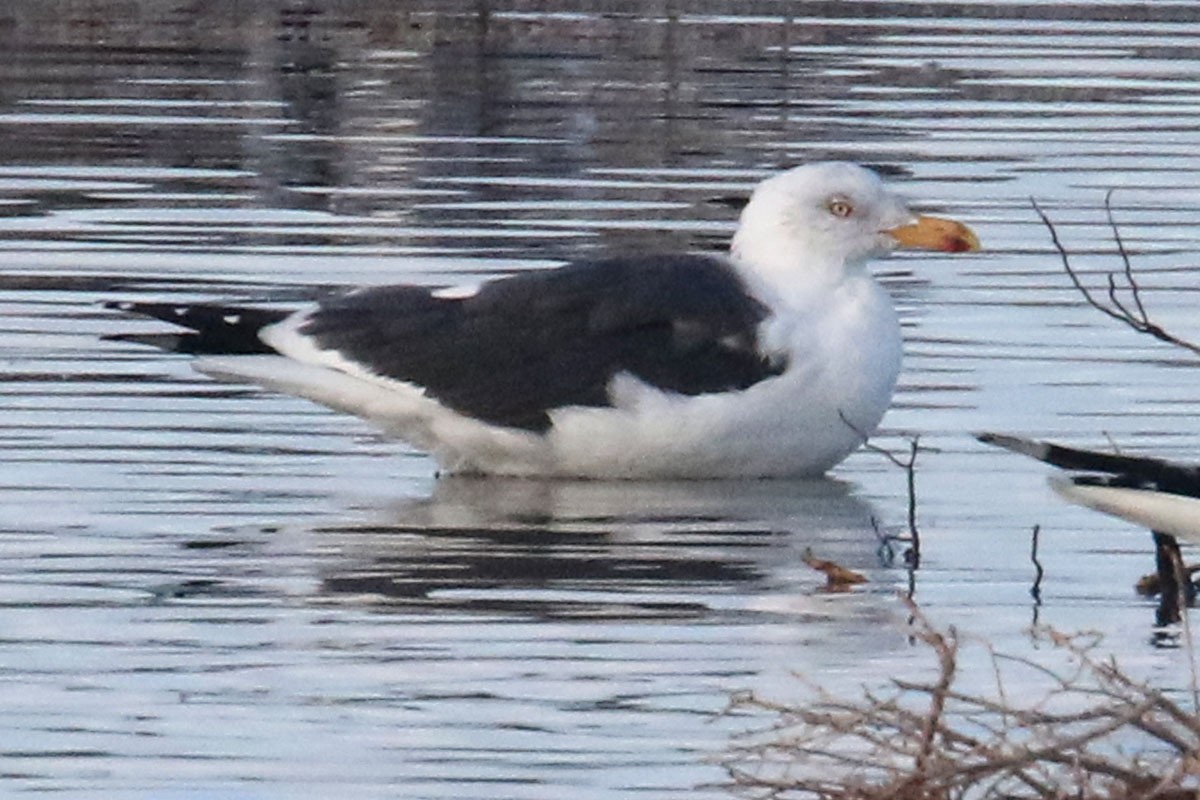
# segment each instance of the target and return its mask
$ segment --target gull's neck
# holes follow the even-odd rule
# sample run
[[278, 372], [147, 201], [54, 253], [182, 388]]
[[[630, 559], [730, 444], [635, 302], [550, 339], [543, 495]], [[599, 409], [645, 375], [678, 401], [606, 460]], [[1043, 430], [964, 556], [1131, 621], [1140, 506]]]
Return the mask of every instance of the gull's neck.
[[767, 237], [757, 236], [743, 228], [739, 230], [732, 243], [730, 255], [735, 266], [756, 292], [796, 308], [820, 302], [845, 283], [872, 279], [865, 265], [865, 259], [850, 260], [835, 250], [781, 236]]

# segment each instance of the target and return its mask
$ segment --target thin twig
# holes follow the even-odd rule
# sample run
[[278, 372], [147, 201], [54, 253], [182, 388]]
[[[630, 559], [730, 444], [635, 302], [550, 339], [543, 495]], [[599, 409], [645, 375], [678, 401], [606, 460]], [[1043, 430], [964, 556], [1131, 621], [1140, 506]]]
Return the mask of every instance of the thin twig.
[[[939, 679], [930, 692], [930, 707], [921, 726], [921, 744], [915, 760], [916, 772], [920, 772], [924, 768], [933, 752], [935, 744], [935, 733], [940, 727], [945, 713], [946, 699], [956, 672], [956, 641], [952, 627], [948, 637], [931, 630], [930, 642], [939, 660]], [[910, 607], [916, 609], [915, 605], [909, 599]]]
[[1088, 289], [1082, 283], [1070, 262], [1068, 252], [1059, 237], [1057, 229], [1049, 217], [1042, 209], [1035, 199], [1031, 198], [1032, 207], [1048, 230], [1052, 241], [1069, 278], [1088, 304], [1108, 316], [1123, 322], [1127, 322], [1126, 318], [1096, 300]]
[[1148, 321], [1148, 315], [1140, 297], [1140, 287], [1134, 277], [1131, 260], [1122, 235], [1115, 219], [1112, 207], [1112, 197], [1115, 189], [1110, 189], [1106, 192], [1104, 201], [1106, 217], [1123, 265], [1125, 278], [1130, 288], [1130, 292], [1140, 319]]
[[1198, 679], [1195, 647], [1189, 620], [1190, 597], [1193, 593], [1189, 570], [1183, 561], [1181, 552], [1176, 548], [1170, 554], [1171, 564], [1177, 587], [1180, 617], [1183, 633], [1184, 645], [1188, 655], [1189, 671], [1189, 687], [1192, 699], [1193, 713], [1200, 715], [1200, 679]]
[[1040, 605], [1041, 601], [1040, 592], [1040, 585], [1045, 572], [1038, 558], [1038, 549], [1040, 529], [1040, 525], [1035, 524], [1032, 529], [1031, 542], [1031, 560], [1035, 568], [1035, 580], [1029, 592], [1035, 600], [1036, 604]]
[[873, 514], [869, 518], [870, 524], [878, 542], [877, 555], [880, 561], [881, 565], [888, 567], [892, 566], [896, 555], [892, 547], [896, 537], [885, 532], [882, 528], [880, 520]]
[[904, 470], [906, 475], [907, 501], [907, 525], [911, 544], [909, 566], [914, 570], [920, 566], [920, 534], [917, 524], [917, 505], [915, 479], [917, 455], [924, 449], [919, 446], [920, 435], [908, 436], [909, 456], [905, 461], [890, 451], [871, 442], [868, 434], [853, 423], [840, 409], [838, 413], [843, 423], [860, 437], [864, 448], [883, 456], [894, 465]]

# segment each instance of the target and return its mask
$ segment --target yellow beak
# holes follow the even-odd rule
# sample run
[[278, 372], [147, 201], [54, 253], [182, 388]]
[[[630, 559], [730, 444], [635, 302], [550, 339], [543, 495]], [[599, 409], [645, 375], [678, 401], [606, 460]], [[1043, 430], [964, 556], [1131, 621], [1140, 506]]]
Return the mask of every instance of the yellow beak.
[[955, 253], [975, 251], [980, 250], [980, 243], [974, 232], [964, 224], [953, 220], [929, 216], [919, 216], [915, 223], [890, 229], [885, 232], [894, 238], [901, 247], [934, 250]]

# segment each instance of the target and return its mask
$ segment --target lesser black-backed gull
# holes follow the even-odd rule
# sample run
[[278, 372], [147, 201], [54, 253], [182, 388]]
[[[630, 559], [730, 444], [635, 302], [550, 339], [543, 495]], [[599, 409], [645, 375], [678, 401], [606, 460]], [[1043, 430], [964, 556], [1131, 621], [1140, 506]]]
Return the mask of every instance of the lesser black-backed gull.
[[869, 170], [847, 163], [819, 163], [794, 168], [759, 183], [742, 213], [729, 256], [677, 255], [600, 258], [493, 280], [472, 291], [436, 290], [406, 285], [365, 288], [295, 312], [203, 305], [121, 302], [114, 307], [176, 323], [190, 331], [171, 337], [128, 337], [203, 355], [197, 368], [224, 379], [248, 381], [358, 415], [433, 455], [444, 472], [623, 479], [794, 477], [820, 475], [853, 451], [878, 424], [889, 405], [901, 362], [901, 332], [892, 302], [864, 265], [900, 246], [958, 253], [979, 248], [974, 234], [961, 223], [915, 214]]

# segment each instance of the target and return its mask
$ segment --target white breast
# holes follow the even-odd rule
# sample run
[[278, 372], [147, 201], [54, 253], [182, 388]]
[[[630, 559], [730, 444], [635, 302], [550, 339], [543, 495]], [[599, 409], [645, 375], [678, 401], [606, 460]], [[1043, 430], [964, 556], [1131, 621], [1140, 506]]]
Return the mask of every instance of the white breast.
[[689, 397], [658, 390], [626, 375], [617, 378], [613, 387], [614, 409], [564, 409], [556, 412], [548, 439], [556, 474], [622, 478], [661, 477], [800, 477], [820, 475], [862, 444], [862, 435], [873, 432], [889, 406], [902, 359], [899, 323], [888, 295], [865, 273], [826, 296], [819, 307], [796, 309], [768, 320], [764, 334], [789, 354], [788, 369], [780, 376], [762, 381], [745, 390]]

